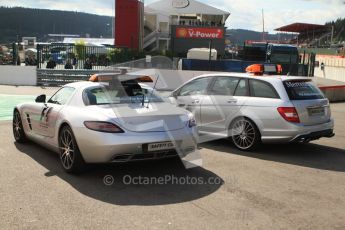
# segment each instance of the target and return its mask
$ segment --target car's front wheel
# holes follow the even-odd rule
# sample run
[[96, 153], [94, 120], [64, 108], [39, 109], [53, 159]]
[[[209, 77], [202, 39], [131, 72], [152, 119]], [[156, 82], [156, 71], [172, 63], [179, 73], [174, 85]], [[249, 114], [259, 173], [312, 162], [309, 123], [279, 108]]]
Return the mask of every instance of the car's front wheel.
[[260, 143], [260, 133], [257, 128], [255, 124], [253, 122], [246, 118], [239, 118], [235, 120], [231, 123], [230, 130], [230, 135], [233, 142], [236, 147], [241, 150], [249, 151], [255, 149]]
[[65, 125], [61, 130], [59, 136], [60, 162], [66, 172], [71, 173], [76, 173], [80, 172], [84, 169], [85, 163], [83, 159], [77, 144], [75, 138], [71, 129], [68, 125]]
[[16, 109], [13, 114], [13, 134], [16, 142], [21, 143], [23, 143], [27, 141], [27, 140], [23, 127], [23, 125], [19, 111]]

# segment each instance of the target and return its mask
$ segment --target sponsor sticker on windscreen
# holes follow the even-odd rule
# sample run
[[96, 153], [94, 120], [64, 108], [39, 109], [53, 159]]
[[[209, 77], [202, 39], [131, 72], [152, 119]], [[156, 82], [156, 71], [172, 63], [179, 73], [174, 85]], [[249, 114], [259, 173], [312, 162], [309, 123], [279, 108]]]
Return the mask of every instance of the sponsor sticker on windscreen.
[[321, 91], [310, 81], [303, 81], [300, 80], [296, 81], [285, 81], [284, 83], [285, 87], [290, 99], [293, 100], [308, 100], [323, 99], [324, 97]]
[[153, 151], [159, 151], [166, 150], [170, 150], [175, 148], [175, 146], [173, 142], [163, 142], [159, 143], [154, 143], [148, 144], [148, 151], [152, 152]]

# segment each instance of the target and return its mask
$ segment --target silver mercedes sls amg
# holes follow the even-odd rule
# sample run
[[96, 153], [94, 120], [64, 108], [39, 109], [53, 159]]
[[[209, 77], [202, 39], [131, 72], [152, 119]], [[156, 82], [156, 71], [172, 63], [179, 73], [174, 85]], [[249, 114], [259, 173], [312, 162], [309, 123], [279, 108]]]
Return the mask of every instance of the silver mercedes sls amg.
[[16, 142], [22, 143], [28, 140], [33, 141], [59, 154], [61, 163], [66, 172], [79, 172], [88, 163], [122, 162], [164, 158], [178, 156], [182, 157], [197, 150], [196, 143], [196, 125], [192, 114], [184, 109], [177, 108], [166, 102], [150, 87], [141, 82], [147, 82], [149, 77], [142, 77], [119, 74], [100, 74], [92, 76], [91, 81], [79, 82], [68, 84], [59, 89], [50, 99], [46, 100], [46, 95], [39, 95], [34, 102], [17, 105], [14, 109], [13, 124], [13, 131]]

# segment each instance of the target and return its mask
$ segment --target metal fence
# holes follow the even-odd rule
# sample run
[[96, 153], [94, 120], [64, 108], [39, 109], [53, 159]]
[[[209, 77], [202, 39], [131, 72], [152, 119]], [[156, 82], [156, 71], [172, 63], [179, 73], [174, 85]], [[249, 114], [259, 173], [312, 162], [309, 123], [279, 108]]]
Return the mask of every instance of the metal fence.
[[45, 69], [37, 69], [37, 85], [42, 86], [61, 86], [70, 83], [81, 81], [86, 81], [89, 79], [92, 74], [103, 73], [108, 71], [102, 70], [81, 70], [69, 69], [65, 70]]
[[131, 51], [126, 48], [121, 48], [113, 46], [91, 46], [83, 44], [50, 44], [48, 45], [37, 45], [37, 65], [38, 69], [55, 69], [64, 70], [62, 69], [71, 70], [71, 69], [78, 70], [100, 70], [115, 64], [129, 61], [135, 57], [135, 53]]
[[112, 73], [115, 71], [118, 72], [120, 67], [126, 67], [130, 71], [135, 71], [141, 69], [149, 69], [153, 68], [164, 69], [174, 69], [174, 65], [172, 60], [167, 57], [163, 56], [154, 56], [132, 61], [111, 65], [107, 67], [103, 66], [99, 66], [98, 69], [61, 69], [37, 68], [37, 85], [54, 86], [61, 86], [72, 82], [88, 80], [92, 74], [103, 73], [107, 72]]

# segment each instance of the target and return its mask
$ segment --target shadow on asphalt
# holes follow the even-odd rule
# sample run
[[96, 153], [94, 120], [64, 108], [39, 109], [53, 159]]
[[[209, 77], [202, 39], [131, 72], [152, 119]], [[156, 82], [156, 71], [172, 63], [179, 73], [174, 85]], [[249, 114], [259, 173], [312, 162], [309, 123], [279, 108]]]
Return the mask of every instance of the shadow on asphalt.
[[280, 144], [262, 145], [257, 150], [250, 152], [241, 151], [234, 147], [230, 140], [224, 139], [201, 144], [199, 147], [227, 153], [240, 155], [248, 157], [271, 161], [295, 165], [323, 170], [327, 170], [345, 172], [345, 150], [317, 144], [310, 143], [308, 144], [299, 144], [295, 143], [285, 144]]
[[[58, 176], [72, 186], [78, 191], [85, 195], [98, 200], [112, 204], [121, 205], [156, 205], [180, 203], [195, 200], [210, 195], [219, 189], [224, 182], [222, 178], [211, 172], [200, 167], [186, 170], [178, 157], [159, 161], [141, 162], [121, 164], [106, 164], [89, 166], [85, 172], [77, 175], [73, 175], [65, 173], [60, 165], [59, 159], [58, 155], [33, 143], [22, 144], [14, 143], [17, 149], [21, 152], [27, 155], [44, 167], [50, 171], [45, 174], [47, 177], [54, 176]], [[127, 184], [123, 182], [123, 178], [128, 175], [132, 177], [147, 177], [151, 178], [166, 177], [174, 177], [175, 182], [171, 181], [165, 184], [153, 184], [143, 185]], [[106, 175], [112, 175], [115, 179], [113, 185], [109, 186], [104, 184], [103, 180]], [[206, 183], [195, 183], [195, 179], [204, 181]], [[188, 184], [184, 183], [187, 180], [192, 182]], [[180, 180], [179, 185], [175, 181]]]

